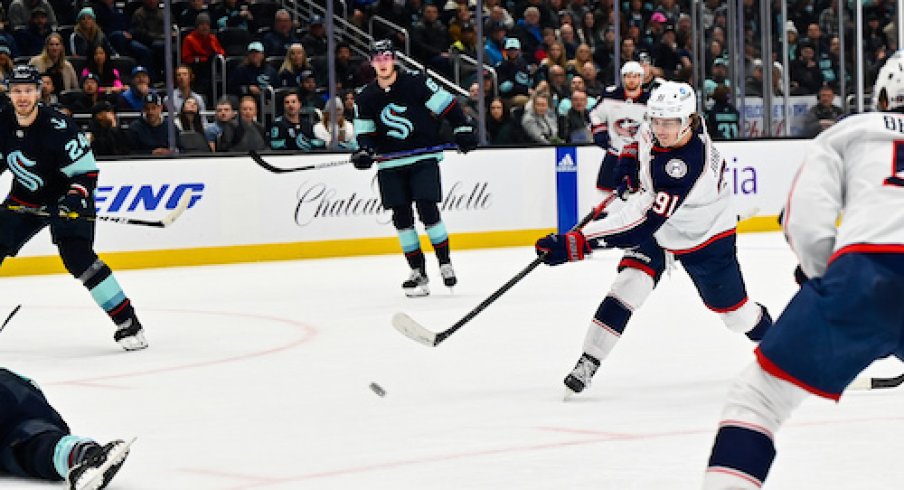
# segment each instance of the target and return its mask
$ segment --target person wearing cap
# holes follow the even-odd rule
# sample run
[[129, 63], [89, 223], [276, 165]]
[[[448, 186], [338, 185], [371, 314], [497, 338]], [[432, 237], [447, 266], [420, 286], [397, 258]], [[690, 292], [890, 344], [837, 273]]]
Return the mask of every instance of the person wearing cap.
[[118, 55], [96, 22], [94, 11], [91, 7], [85, 7], [78, 13], [77, 22], [73, 31], [70, 35], [69, 42], [69, 54], [85, 57], [89, 57], [92, 55], [91, 50], [93, 46], [103, 45], [107, 52], [114, 56]]
[[[395, 50], [390, 40], [380, 40], [373, 44], [371, 64], [376, 72], [376, 80], [365, 86], [356, 98], [358, 112], [353, 124], [359, 148], [350, 159], [358, 170], [367, 170], [372, 166], [377, 155], [435, 147], [443, 142], [440, 129], [443, 120], [448, 121], [453, 130], [455, 144], [463, 154], [476, 148], [478, 144], [475, 129], [465, 115], [455, 97], [424, 75], [399, 71], [396, 66]], [[444, 284], [451, 288], [457, 282], [450, 255], [449, 237], [437, 204], [443, 200], [439, 164], [444, 157], [442, 150], [416, 155], [379, 161], [377, 176], [383, 208], [392, 211], [392, 221], [398, 235], [402, 251], [410, 268], [409, 278], [401, 284], [406, 296], [423, 296], [429, 294], [425, 260], [415, 226], [414, 207], [426, 230], [438, 260]]]
[[272, 29], [263, 36], [261, 40], [265, 51], [266, 56], [285, 56], [290, 45], [301, 42], [295, 35], [294, 24], [291, 15], [287, 9], [278, 9], [275, 14]]
[[227, 93], [238, 96], [247, 95], [259, 96], [261, 89], [267, 86], [275, 86], [279, 77], [276, 71], [270, 64], [265, 62], [264, 46], [257, 40], [249, 44], [247, 48], [248, 52], [244, 60], [230, 73], [227, 85]]
[[642, 88], [644, 68], [637, 61], [628, 61], [620, 69], [622, 85], [607, 87], [599, 103], [591, 109], [590, 116], [591, 130], [594, 142], [606, 151], [598, 172], [596, 185], [606, 198], [622, 183], [624, 176], [620, 174], [617, 167], [620, 156], [626, 149], [636, 142], [637, 131], [644, 118], [650, 93]]
[[822, 73], [815, 56], [816, 53], [814, 47], [810, 42], [805, 40], [798, 45], [799, 54], [798, 58], [790, 62], [790, 83], [791, 95], [805, 95], [816, 94], [819, 89], [823, 84]]
[[485, 63], [494, 67], [501, 63], [504, 58], [503, 53], [507, 30], [504, 24], [500, 22], [497, 22], [492, 24], [488, 30], [489, 34], [486, 38], [484, 45], [484, 50], [486, 57]]
[[[167, 119], [162, 116], [163, 110], [162, 99], [156, 93], [150, 92], [143, 97], [142, 117], [132, 122], [128, 128], [128, 135], [133, 153], [157, 155], [167, 155], [172, 154], [168, 141]], [[180, 147], [178, 131], [176, 132], [176, 147]]]
[[443, 72], [448, 72], [449, 67], [448, 50], [451, 41], [446, 27], [439, 19], [439, 10], [436, 4], [428, 4], [423, 6], [423, 17], [412, 26], [411, 33], [412, 40], [411, 45], [413, 53], [417, 59], [426, 61], [430, 66]]
[[94, 155], [101, 156], [129, 155], [132, 151], [128, 136], [125, 132], [118, 127], [118, 122], [113, 105], [107, 101], [100, 101], [91, 108], [90, 112], [92, 117], [88, 124], [88, 135]]
[[22, 29], [17, 29], [13, 31], [13, 38], [21, 56], [34, 56], [40, 53], [49, 34], [53, 32], [53, 27], [49, 24], [47, 12], [42, 6], [38, 6], [31, 12], [31, 16], [26, 28]]
[[114, 339], [125, 351], [147, 348], [142, 326], [129, 299], [117, 282], [111, 270], [94, 252], [95, 220], [73, 218], [95, 216], [94, 196], [98, 177], [98, 169], [88, 141], [71, 119], [48, 107], [39, 104], [40, 73], [31, 65], [17, 65], [7, 80], [9, 97], [12, 103], [8, 110], [0, 111], [0, 159], [16, 174], [4, 206], [19, 205], [33, 209], [45, 209], [51, 213], [46, 217], [25, 213], [0, 213], [0, 260], [17, 254], [21, 247], [45, 227], [50, 227], [50, 235], [68, 272], [88, 289], [92, 298], [107, 314], [116, 326]]
[[527, 102], [533, 82], [531, 70], [521, 52], [521, 43], [517, 38], [511, 37], [505, 40], [504, 60], [496, 67], [500, 94], [506, 102], [512, 106], [522, 106]]
[[331, 119], [335, 109], [337, 132], [336, 147], [340, 150], [352, 151], [357, 150], [358, 147], [352, 122], [346, 119], [339, 97], [327, 102], [321, 114], [321, 119], [314, 124], [314, 136], [323, 141], [328, 147], [332, 139], [332, 128]]
[[328, 52], [328, 45], [325, 28], [323, 22], [323, 18], [317, 15], [310, 16], [308, 27], [308, 31], [301, 41], [306, 50], [308, 56], [326, 56]]
[[133, 112], [142, 110], [144, 106], [144, 97], [149, 94], [151, 89], [148, 71], [145, 67], [139, 65], [134, 68], [131, 73], [129, 88], [119, 94], [117, 104], [120, 110], [125, 111]]
[[[460, 24], [459, 39], [453, 42], [448, 51], [457, 55], [462, 54], [469, 56], [473, 58], [476, 56], [477, 42], [476, 33], [473, 24], [469, 22]], [[466, 71], [466, 73], [462, 76], [466, 77], [475, 70]]]
[[225, 51], [217, 37], [211, 30], [211, 18], [205, 11], [195, 17], [195, 28], [183, 39], [180, 58], [182, 64], [190, 67], [195, 75], [194, 86], [203, 91], [205, 95], [211, 95], [211, 67], [212, 59], [219, 55], [225, 55]]
[[29, 65], [35, 66], [39, 73], [49, 73], [54, 79], [56, 87], [60, 90], [69, 90], [79, 88], [79, 81], [76, 75], [74, 67], [66, 58], [63, 38], [59, 33], [53, 32], [47, 36], [42, 52], [29, 60]]
[[21, 28], [25, 28], [32, 16], [32, 12], [36, 9], [41, 9], [47, 15], [49, 25], [53, 28], [58, 27], [58, 20], [50, 3], [46, 0], [14, 0], [9, 4], [7, 21], [13, 29]]
[[302, 108], [318, 109], [322, 109], [325, 103], [325, 99], [321, 94], [317, 92], [317, 82], [313, 71], [309, 70], [303, 70], [299, 75], [299, 97], [301, 102]]
[[726, 58], [722, 57], [719, 57], [714, 60], [710, 71], [710, 75], [704, 82], [704, 94], [706, 98], [710, 97], [716, 87], [721, 86], [726, 86], [731, 87], [731, 82], [728, 78], [728, 62]]
[[307, 151], [322, 149], [326, 146], [324, 140], [315, 137], [312, 123], [308, 118], [302, 117], [301, 112], [302, 107], [298, 92], [293, 90], [288, 92], [283, 99], [283, 114], [275, 119], [269, 132], [269, 144], [271, 149], [278, 150]]
[[99, 77], [96, 73], [89, 72], [82, 78], [82, 90], [73, 101], [69, 103], [73, 113], [86, 114], [90, 113], [91, 108], [99, 102], [107, 99], [99, 92]]

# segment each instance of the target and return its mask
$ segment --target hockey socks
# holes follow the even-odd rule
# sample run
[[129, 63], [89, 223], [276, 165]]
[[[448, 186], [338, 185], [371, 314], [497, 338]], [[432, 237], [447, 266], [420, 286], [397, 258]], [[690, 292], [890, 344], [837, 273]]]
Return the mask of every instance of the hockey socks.
[[419, 269], [423, 270], [425, 266], [425, 258], [420, 246], [418, 235], [416, 230], [412, 227], [397, 230], [400, 244], [406, 259], [411, 269]]
[[438, 260], [440, 264], [446, 264], [450, 263], [450, 252], [448, 235], [444, 222], [440, 221], [426, 227], [426, 231], [436, 254]]
[[111, 269], [98, 258], [85, 272], [80, 275], [79, 279], [89, 291], [95, 301], [111, 318], [119, 326], [124, 325], [134, 317], [134, 310], [125, 294], [113, 275]]
[[53, 462], [56, 472], [60, 478], [65, 478], [71, 468], [75, 466], [86, 458], [90, 450], [100, 448], [99, 444], [90, 439], [71, 435], [67, 435], [58, 440], [55, 446], [53, 456]]
[[705, 486], [705, 490], [728, 489], [759, 489], [765, 480], [776, 454], [771, 434], [765, 428], [738, 421], [724, 420], [721, 425], [717, 434], [708, 465]]

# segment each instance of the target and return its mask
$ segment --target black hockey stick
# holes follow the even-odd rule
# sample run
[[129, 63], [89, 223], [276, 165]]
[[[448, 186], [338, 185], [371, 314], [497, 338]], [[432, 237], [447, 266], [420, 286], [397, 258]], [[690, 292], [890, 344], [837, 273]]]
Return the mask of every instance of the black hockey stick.
[[[64, 214], [60, 213], [58, 217], [68, 219], [81, 219], [89, 221], [107, 221], [121, 224], [145, 226], [162, 228], [171, 225], [188, 207], [191, 201], [192, 196], [189, 194], [183, 194], [176, 206], [168, 215], [159, 220], [150, 220], [112, 216], [86, 216], [73, 212]], [[0, 209], [11, 212], [30, 215], [43, 218], [50, 218], [54, 216], [51, 213], [43, 209], [17, 205], [7, 205], [0, 206]]]
[[[392, 321], [394, 328], [407, 337], [426, 346], [432, 347], [436, 346], [454, 333], [471, 320], [540, 265], [546, 257], [546, 253], [544, 253], [519, 272], [449, 328], [440, 332], [432, 332], [403, 312], [398, 312], [393, 316]], [[618, 196], [612, 193], [569, 231], [579, 231], [597, 216]]]
[[[258, 165], [267, 170], [274, 173], [286, 173], [326, 168], [344, 165], [351, 163], [349, 159], [324, 162], [296, 167], [285, 168], [277, 167], [264, 160], [260, 154], [253, 150], [248, 153]], [[456, 148], [456, 145], [447, 144], [434, 146], [374, 156], [374, 162], [381, 162], [406, 157], [421, 155]]]
[[0, 331], [2, 331], [10, 321], [13, 317], [20, 309], [23, 305], [19, 304], [11, 311], [0, 327]]
[[894, 388], [904, 384], [904, 374], [899, 376], [887, 378], [871, 377], [858, 377], [850, 384], [849, 388], [853, 390], [870, 390]]

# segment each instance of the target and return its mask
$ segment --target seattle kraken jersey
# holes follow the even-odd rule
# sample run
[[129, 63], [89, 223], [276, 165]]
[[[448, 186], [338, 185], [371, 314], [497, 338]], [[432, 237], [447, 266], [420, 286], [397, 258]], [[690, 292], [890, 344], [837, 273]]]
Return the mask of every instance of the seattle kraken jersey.
[[315, 137], [313, 133], [313, 126], [307, 121], [302, 118], [298, 124], [290, 122], [280, 115], [274, 122], [270, 132], [270, 145], [273, 150], [295, 150], [308, 151], [316, 149], [323, 149], [325, 146], [325, 142]]
[[[395, 82], [386, 89], [381, 88], [376, 80], [365, 86], [356, 98], [356, 116], [354, 120], [354, 127], [360, 147], [371, 147], [379, 154], [436, 146], [442, 142], [439, 131], [440, 117], [448, 115], [465, 120], [455, 98], [431, 79], [419, 74], [399, 71]], [[410, 158], [402, 158], [379, 163], [380, 169], [405, 165], [428, 158], [442, 159], [442, 151]], [[453, 126], [460, 122], [452, 119]]]
[[95, 190], [98, 171], [94, 155], [86, 137], [68, 117], [53, 109], [39, 105], [37, 118], [33, 124], [26, 128], [18, 125], [13, 108], [9, 106], [0, 111], [0, 172], [8, 168], [14, 176], [10, 195], [11, 199], [23, 205], [38, 206], [55, 204], [73, 184], [80, 186], [90, 195]]
[[600, 238], [614, 246], [629, 247], [654, 237], [660, 246], [675, 253], [687, 252], [718, 236], [735, 233], [736, 217], [730, 204], [730, 192], [723, 178], [724, 161], [713, 146], [705, 129], [703, 122], [687, 144], [679, 148], [663, 148], [655, 145], [648, 123], [642, 124], [638, 133], [641, 190], [630, 197], [619, 210], [603, 219], [589, 224], [583, 231], [588, 239]]
[[[783, 228], [789, 243], [799, 258], [802, 271], [811, 278], [822, 276], [831, 258], [849, 252], [881, 252], [904, 253], [904, 114], [875, 112], [847, 117], [821, 133], [815, 138], [799, 171], [793, 182], [784, 213]], [[836, 228], [838, 216], [842, 216], [840, 225]]]
[[642, 91], [640, 96], [635, 99], [627, 97], [623, 87], [609, 86], [602, 94], [599, 102], [590, 112], [591, 132], [595, 135], [601, 132], [608, 132], [608, 152], [618, 156], [624, 146], [634, 141], [639, 127], [644, 118], [646, 110], [646, 103], [650, 94], [646, 91]]

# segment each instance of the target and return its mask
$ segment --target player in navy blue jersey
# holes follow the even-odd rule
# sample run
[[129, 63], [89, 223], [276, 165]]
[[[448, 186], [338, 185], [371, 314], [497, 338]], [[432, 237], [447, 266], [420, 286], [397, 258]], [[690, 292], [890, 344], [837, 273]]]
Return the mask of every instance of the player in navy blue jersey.
[[656, 286], [672, 257], [678, 260], [691, 278], [704, 304], [719, 315], [726, 327], [735, 332], [744, 333], [752, 340], [759, 340], [772, 323], [765, 306], [749, 301], [736, 253], [735, 236], [737, 218], [730, 201], [730, 192], [723, 178], [724, 162], [711, 142], [702, 119], [696, 111], [696, 99], [693, 89], [685, 83], [664, 82], [651, 94], [647, 104], [647, 119], [638, 130], [637, 141], [624, 147], [616, 168], [618, 186], [614, 192], [625, 199], [624, 205], [601, 220], [592, 222], [582, 230], [541, 238], [537, 243], [537, 251], [547, 264], [554, 265], [583, 259], [592, 248], [613, 247], [628, 249], [619, 264], [616, 280], [588, 326], [581, 357], [564, 381], [569, 395], [586, 389], [602, 360], [607, 357], [623, 333], [634, 311], [640, 307]]
[[[477, 147], [478, 142], [475, 131], [454, 97], [429, 78], [419, 74], [400, 71], [395, 65], [395, 53], [391, 41], [381, 40], [374, 43], [371, 62], [376, 72], [376, 79], [362, 89], [356, 98], [356, 115], [354, 125], [359, 148], [350, 158], [357, 169], [366, 170], [372, 166], [375, 155], [437, 146], [441, 143], [440, 126], [442, 118], [448, 120], [453, 128], [456, 145], [463, 154]], [[451, 287], [458, 282], [451, 264], [448, 235], [437, 204], [443, 199], [438, 162], [443, 159], [442, 151], [378, 162], [377, 177], [382, 205], [392, 211], [392, 220], [411, 271], [409, 278], [401, 285], [408, 297], [429, 295], [424, 256], [415, 227], [413, 205], [423, 223], [440, 265], [440, 273], [446, 286]]]
[[67, 424], [59, 413], [49, 403], [36, 383], [9, 370], [0, 368], [0, 472], [22, 477], [53, 481], [65, 479], [69, 490], [104, 489], [123, 464], [129, 452], [130, 442], [116, 440], [102, 446], [90, 438], [72, 435]]
[[[129, 300], [114, 277], [111, 270], [93, 251], [95, 223], [91, 220], [67, 217], [62, 215], [94, 216], [95, 212], [94, 195], [98, 174], [95, 158], [86, 137], [69, 118], [53, 109], [39, 104], [41, 78], [36, 69], [26, 64], [14, 67], [7, 81], [11, 105], [0, 110], [0, 172], [9, 168], [14, 177], [11, 190], [0, 213], [0, 264], [7, 257], [16, 255], [23, 245], [44, 227], [49, 226], [52, 239], [67, 270], [84, 284], [97, 304], [106, 311], [117, 327], [113, 338], [127, 351], [147, 348], [142, 327]], [[17, 206], [51, 212], [50, 218], [8, 210]]]

